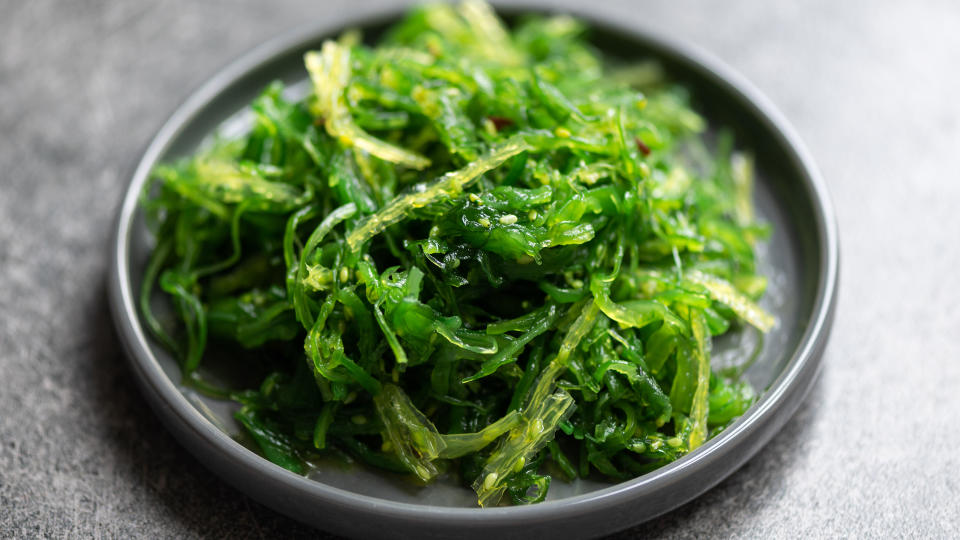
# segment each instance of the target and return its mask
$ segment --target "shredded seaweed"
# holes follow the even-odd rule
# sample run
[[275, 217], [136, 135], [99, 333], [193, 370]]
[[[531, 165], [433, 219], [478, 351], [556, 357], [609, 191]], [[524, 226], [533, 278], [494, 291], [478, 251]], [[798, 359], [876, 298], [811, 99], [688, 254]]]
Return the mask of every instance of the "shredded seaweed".
[[[150, 330], [181, 359], [185, 382], [239, 402], [237, 417], [264, 458], [302, 474], [319, 454], [334, 452], [425, 483], [447, 474], [474, 488], [481, 506], [542, 501], [555, 474], [566, 480], [595, 474], [621, 480], [642, 474], [690, 453], [745, 412], [756, 397], [748, 383], [710, 369], [712, 337], [750, 326], [767, 333], [777, 322], [756, 303], [767, 284], [756, 268], [755, 244], [768, 232], [753, 211], [753, 163], [719, 127], [709, 132], [682, 87], [666, 79], [656, 64], [608, 60], [590, 45], [585, 25], [569, 16], [529, 17], [510, 28], [482, 1], [416, 7], [375, 45], [363, 44], [353, 32], [304, 56], [312, 90], [304, 99], [292, 100], [280, 82], [271, 85], [251, 104], [252, 126], [241, 138], [215, 138], [194, 156], [158, 167], [143, 200], [158, 242], [145, 274], [140, 304]], [[200, 375], [209, 362], [236, 376], [225, 390]], [[154, 313], [155, 295], [165, 296], [170, 309]]]

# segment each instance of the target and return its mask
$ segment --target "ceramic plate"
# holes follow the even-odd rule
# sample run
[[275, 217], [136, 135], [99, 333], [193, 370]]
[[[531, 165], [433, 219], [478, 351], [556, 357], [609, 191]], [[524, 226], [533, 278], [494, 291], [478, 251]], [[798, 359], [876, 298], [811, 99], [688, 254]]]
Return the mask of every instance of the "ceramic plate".
[[773, 280], [763, 305], [778, 316], [780, 325], [767, 336], [760, 357], [745, 374], [762, 395], [756, 404], [730, 428], [680, 460], [644, 476], [617, 484], [594, 481], [553, 482], [548, 500], [538, 505], [479, 509], [473, 493], [466, 488], [440, 483], [422, 489], [363, 467], [322, 466], [307, 477], [295, 475], [267, 461], [232, 438], [240, 430], [231, 417], [232, 404], [203, 398], [182, 386], [176, 361], [148, 336], [136, 306], [137, 291], [153, 241], [136, 201], [154, 164], [190, 153], [217, 129], [244, 129], [244, 107], [270, 82], [279, 78], [296, 89], [305, 87], [302, 54], [348, 27], [361, 27], [370, 38], [400, 16], [399, 12], [361, 20], [329, 19], [318, 26], [290, 33], [255, 49], [214, 76], [173, 113], [138, 160], [119, 213], [111, 255], [110, 295], [114, 318], [135, 376], [150, 404], [179, 441], [228, 483], [280, 512], [329, 531], [356, 537], [538, 537], [561, 532], [560, 536], [594, 536], [626, 528], [680, 506], [720, 482], [754, 455], [790, 418], [814, 381], [828, 334], [836, 296], [838, 253], [836, 225], [824, 184], [806, 150], [781, 115], [743, 79], [703, 53], [651, 31], [577, 13], [593, 25], [592, 41], [608, 54], [634, 60], [655, 59], [663, 65], [669, 76], [690, 87], [694, 104], [713, 124], [733, 127], [738, 145], [757, 157], [757, 213], [772, 225], [775, 232], [760, 254], [761, 264]]

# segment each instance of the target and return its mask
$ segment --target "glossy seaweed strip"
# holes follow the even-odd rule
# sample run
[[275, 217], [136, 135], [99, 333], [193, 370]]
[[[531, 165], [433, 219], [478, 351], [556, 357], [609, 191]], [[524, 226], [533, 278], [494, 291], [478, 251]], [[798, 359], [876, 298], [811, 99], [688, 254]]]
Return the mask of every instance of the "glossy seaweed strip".
[[[140, 303], [150, 330], [183, 361], [184, 380], [238, 401], [248, 441], [270, 461], [302, 474], [321, 456], [343, 456], [427, 483], [446, 474], [475, 489], [481, 506], [543, 501], [553, 478], [599, 475], [619, 479], [640, 475], [688, 454], [741, 415], [756, 397], [749, 385], [710, 368], [712, 337], [751, 325], [766, 333], [777, 321], [756, 304], [767, 283], [757, 272], [754, 247], [769, 231], [756, 221], [752, 204], [753, 162], [723, 133], [709, 145], [704, 120], [690, 108], [686, 90], [666, 80], [655, 64], [607, 61], [588, 42], [589, 29], [570, 16], [528, 17], [509, 29], [484, 2], [416, 7], [375, 46], [363, 44], [354, 31], [304, 56], [312, 91], [302, 101], [290, 100], [281, 83], [270, 84], [250, 106], [252, 125], [240, 138], [215, 138], [194, 156], [158, 167], [142, 200], [158, 242], [145, 274]], [[232, 372], [236, 387], [216, 388], [200, 373], [216, 358], [217, 369]], [[157, 295], [165, 296], [170, 309], [154, 311]]]

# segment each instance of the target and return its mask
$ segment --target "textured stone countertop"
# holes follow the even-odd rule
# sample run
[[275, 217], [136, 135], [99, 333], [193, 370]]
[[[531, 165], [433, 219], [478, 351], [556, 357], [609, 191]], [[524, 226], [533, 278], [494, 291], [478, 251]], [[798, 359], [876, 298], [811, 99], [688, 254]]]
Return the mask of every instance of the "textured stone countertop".
[[[796, 416], [752, 461], [699, 499], [617, 538], [656, 537], [960, 536], [960, 337], [960, 41], [960, 7], [953, 1], [627, 1], [591, 3], [602, 13], [651, 24], [708, 50], [750, 79], [796, 126], [824, 173], [837, 208], [841, 234], [842, 272], [838, 313], [821, 378]], [[373, 10], [387, 2], [337, 1], [108, 1], [0, 0], [0, 537], [307, 537], [319, 534], [248, 499], [207, 471], [166, 432], [134, 386], [111, 326], [104, 286], [109, 232], [131, 162], [173, 108], [214, 71], [266, 38], [334, 12]]]

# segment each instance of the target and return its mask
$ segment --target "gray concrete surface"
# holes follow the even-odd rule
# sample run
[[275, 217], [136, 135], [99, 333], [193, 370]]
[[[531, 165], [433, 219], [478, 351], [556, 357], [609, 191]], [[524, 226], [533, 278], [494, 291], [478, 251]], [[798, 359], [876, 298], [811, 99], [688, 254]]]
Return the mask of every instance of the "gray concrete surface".
[[[914, 2], [595, 1], [596, 10], [659, 26], [709, 50], [751, 79], [791, 119], [821, 165], [839, 212], [843, 262], [839, 310], [822, 377], [795, 419], [749, 464], [695, 502], [618, 537], [960, 537], [960, 430], [956, 429], [960, 410], [960, 283], [955, 270], [960, 267], [960, 6], [951, 0]], [[0, 537], [219, 538], [306, 537], [318, 534], [253, 502], [206, 471], [166, 433], [133, 386], [110, 326], [103, 283], [110, 222], [125, 186], [128, 165], [173, 107], [216, 69], [259, 42], [296, 25], [341, 10], [372, 10], [386, 2], [258, 1], [0, 1]]]

